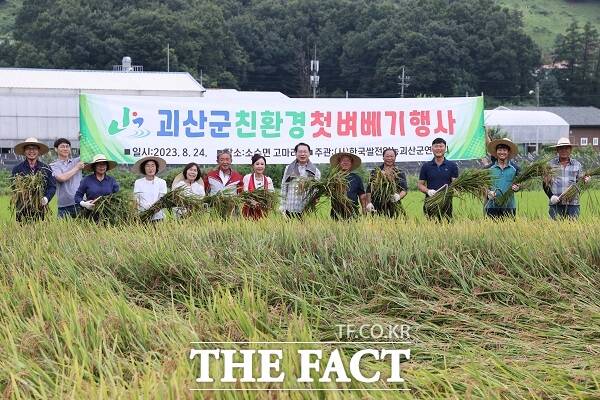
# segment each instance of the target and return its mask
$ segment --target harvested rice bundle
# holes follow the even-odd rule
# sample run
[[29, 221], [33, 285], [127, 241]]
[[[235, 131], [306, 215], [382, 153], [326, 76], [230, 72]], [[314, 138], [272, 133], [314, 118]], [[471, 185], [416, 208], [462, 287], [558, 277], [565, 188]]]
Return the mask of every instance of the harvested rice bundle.
[[[561, 203], [569, 203], [573, 201], [579, 194], [586, 190], [590, 186], [585, 183], [581, 177], [574, 185], [569, 186], [566, 191], [559, 196]], [[600, 176], [600, 167], [596, 168], [588, 171], [583, 174], [584, 178], [586, 176], [594, 177], [595, 176]]]
[[99, 223], [110, 225], [117, 225], [129, 223], [133, 223], [138, 222], [139, 214], [131, 193], [126, 191], [121, 191], [100, 197], [95, 200], [93, 209], [89, 210], [85, 210], [85, 215]]
[[389, 210], [395, 210], [394, 214], [407, 215], [402, 205], [401, 201], [393, 202], [392, 199], [394, 195], [398, 192], [397, 183], [399, 171], [392, 169], [385, 171], [377, 167], [374, 171], [374, 175], [371, 184], [371, 195], [372, 199], [375, 203], [379, 204], [382, 209]]
[[140, 218], [142, 222], [147, 222], [151, 221], [153, 216], [162, 209], [166, 209], [170, 210], [175, 208], [182, 211], [180, 215], [188, 215], [195, 212], [201, 211], [206, 209], [203, 199], [199, 196], [191, 195], [185, 187], [178, 187], [168, 192], [151, 206], [151, 207], [145, 210], [140, 213]]
[[10, 206], [12, 210], [17, 214], [23, 215], [27, 219], [42, 219], [49, 210], [48, 206], [42, 205], [42, 201], [45, 191], [45, 175], [40, 171], [28, 175], [19, 174], [13, 177], [11, 188], [12, 189]]
[[459, 197], [464, 194], [469, 194], [479, 198], [484, 195], [487, 188], [491, 186], [492, 178], [488, 169], [466, 169], [448, 186], [444, 186], [437, 191], [433, 196], [426, 198], [425, 203], [425, 208], [428, 213], [433, 214], [440, 213], [449, 206], [454, 196]]
[[247, 191], [241, 193], [240, 196], [244, 204], [245, 205], [250, 208], [257, 208], [265, 212], [275, 209], [278, 200], [278, 196], [276, 192], [267, 190], [261, 188], [251, 192]]
[[226, 219], [237, 214], [243, 203], [242, 198], [235, 193], [223, 192], [218, 192], [218, 193], [206, 195], [201, 200], [209, 209], [214, 211], [219, 217]]
[[[531, 163], [522, 169], [517, 175], [512, 183], [521, 186], [529, 184], [535, 180], [547, 181], [551, 180], [555, 173], [554, 169], [548, 164], [548, 159], [544, 158]], [[500, 206], [506, 205], [511, 196], [513, 190], [510, 190], [495, 199], [495, 203]]]
[[332, 208], [337, 214], [343, 217], [356, 213], [356, 209], [354, 205], [347, 195], [348, 187], [348, 182], [346, 178], [349, 173], [341, 171], [339, 168], [332, 168], [326, 176], [320, 177], [322, 179], [300, 178], [298, 187], [298, 191], [307, 199], [306, 211], [314, 211], [318, 202], [321, 197], [327, 197], [330, 199]]

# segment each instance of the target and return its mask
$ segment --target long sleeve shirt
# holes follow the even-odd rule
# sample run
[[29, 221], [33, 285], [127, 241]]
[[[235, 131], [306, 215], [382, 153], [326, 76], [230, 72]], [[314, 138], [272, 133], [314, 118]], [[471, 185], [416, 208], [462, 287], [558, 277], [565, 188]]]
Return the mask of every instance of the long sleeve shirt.
[[52, 171], [49, 166], [42, 162], [38, 160], [35, 164], [33, 168], [30, 167], [29, 162], [26, 160], [21, 163], [13, 167], [12, 172], [12, 176], [21, 175], [25, 175], [34, 174], [40, 171], [45, 175], [45, 181], [44, 196], [50, 201], [56, 193], [56, 182], [54, 177]]
[[83, 200], [84, 194], [87, 201], [93, 200], [101, 196], [108, 195], [119, 191], [119, 185], [113, 176], [105, 175], [102, 181], [98, 180], [94, 173], [83, 178], [78, 189], [75, 194], [74, 201], [75, 199], [75, 204], [79, 204]]

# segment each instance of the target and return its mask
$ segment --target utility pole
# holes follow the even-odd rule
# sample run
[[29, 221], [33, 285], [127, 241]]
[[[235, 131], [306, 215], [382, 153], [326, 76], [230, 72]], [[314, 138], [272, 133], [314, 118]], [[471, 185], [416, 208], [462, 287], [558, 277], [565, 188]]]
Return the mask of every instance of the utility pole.
[[311, 61], [311, 69], [310, 84], [313, 90], [313, 98], [316, 98], [316, 91], [319, 84], [319, 77], [318, 73], [319, 69], [319, 60], [316, 59], [316, 45], [315, 43], [314, 50], [314, 55], [312, 60]]
[[201, 68], [200, 75], [200, 85], [203, 86], [203, 71]]
[[536, 81], [535, 91], [536, 103], [537, 107], [541, 106], [540, 105], [540, 86], [539, 81]]
[[397, 77], [401, 80], [398, 84], [400, 87], [400, 95], [403, 99], [404, 95], [404, 89], [409, 86], [410, 86], [410, 83], [407, 83], [409, 82], [411, 77], [407, 75], [405, 75], [405, 66], [403, 65], [399, 68], [401, 68], [401, 73], [402, 74]]
[[170, 72], [170, 50], [169, 43], [167, 43], [167, 72]]

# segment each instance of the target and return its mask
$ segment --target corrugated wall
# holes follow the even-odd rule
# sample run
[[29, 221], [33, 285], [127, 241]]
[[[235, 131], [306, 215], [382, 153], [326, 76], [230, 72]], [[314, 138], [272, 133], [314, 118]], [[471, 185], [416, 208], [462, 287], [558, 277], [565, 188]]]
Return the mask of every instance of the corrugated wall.
[[72, 141], [74, 147], [78, 147], [79, 127], [78, 95], [46, 95], [0, 94], [0, 147], [12, 147], [22, 140], [33, 136], [51, 145], [56, 138], [65, 137]]

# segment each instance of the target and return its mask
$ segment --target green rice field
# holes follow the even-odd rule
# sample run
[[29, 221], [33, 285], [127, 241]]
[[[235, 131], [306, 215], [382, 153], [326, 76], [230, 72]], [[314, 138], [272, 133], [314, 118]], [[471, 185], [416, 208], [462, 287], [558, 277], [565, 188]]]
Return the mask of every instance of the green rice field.
[[[519, 218], [515, 221], [496, 222], [481, 218], [481, 203], [471, 199], [455, 203], [456, 217], [451, 224], [430, 222], [421, 217], [422, 195], [412, 192], [404, 202], [410, 218], [395, 220], [371, 217], [349, 222], [335, 222], [326, 217], [327, 208], [303, 221], [287, 221], [277, 214], [256, 222], [236, 218], [225, 221], [205, 216], [178, 221], [170, 219], [157, 226], [100, 227], [84, 221], [57, 221], [54, 215], [45, 222], [21, 226], [11, 221], [5, 196], [0, 203], [0, 394], [9, 399], [79, 399], [84, 398], [167, 399], [254, 399], [383, 399], [394, 398], [455, 399], [591, 399], [600, 397], [600, 218], [594, 206], [595, 191], [583, 195], [582, 217], [577, 222], [549, 220], [545, 195], [537, 191], [519, 195]], [[205, 341], [233, 342], [323, 342], [336, 340], [336, 327], [341, 324], [404, 324], [411, 327], [410, 343], [411, 359], [402, 363], [403, 384], [341, 382], [307, 384], [197, 383], [198, 360], [189, 360], [190, 348], [211, 348]], [[286, 375], [295, 376], [299, 367], [295, 359], [284, 356], [281, 367]], [[370, 359], [363, 368], [389, 374], [390, 364]], [[367, 344], [344, 344], [343, 359], [347, 364], [349, 356]], [[289, 343], [285, 351], [297, 351], [302, 344]], [[224, 345], [228, 348], [248, 348], [243, 343]], [[313, 344], [329, 351], [335, 344]]]

